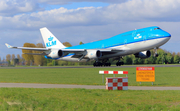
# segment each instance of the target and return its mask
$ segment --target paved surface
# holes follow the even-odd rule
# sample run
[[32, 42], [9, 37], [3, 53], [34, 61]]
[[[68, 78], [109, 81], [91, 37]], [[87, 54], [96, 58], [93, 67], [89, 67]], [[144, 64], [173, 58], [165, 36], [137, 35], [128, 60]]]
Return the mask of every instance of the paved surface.
[[[57, 84], [39, 84], [23, 83], [0, 83], [0, 88], [3, 87], [13, 87], [30, 88], [77, 88], [94, 89], [105, 89], [105, 86], [101, 86], [85, 85], [73, 85]], [[180, 90], [180, 87], [154, 87], [138, 86], [128, 86], [128, 89], [131, 90]], [[85, 66], [74, 66], [72, 67], [2, 67], [2, 68], [11, 69], [35, 69], [39, 68], [37, 69], [50, 68], [101, 68], [101, 67]], [[154, 67], [180, 67], [180, 65], [148, 65], [147, 66], [151, 67], [151, 66]], [[117, 66], [105, 67], [108, 68], [118, 68], [139, 67], [137, 66], [141, 67], [141, 65], [128, 65], [130, 66], [126, 66], [116, 67]], [[146, 66], [147, 65], [145, 65], [142, 66]], [[103, 66], [102, 68], [104, 68]], [[0, 68], [1, 69], [1, 66]]]
[[[0, 83], [0, 88], [4, 87], [13, 88], [11, 87], [28, 88], [78, 88], [93, 89], [105, 89], [105, 86], [101, 86], [87, 85], [74, 85], [58, 84], [40, 84], [24, 83]], [[180, 90], [180, 87], [154, 87], [138, 86], [128, 86], [128, 89], [131, 90]]]
[[44, 66], [36, 67], [0, 67], [0, 69], [37, 69], [52, 68], [129, 68], [133, 67], [131, 68], [135, 67], [133, 68], [138, 67], [180, 67], [180, 65], [126, 65], [128, 66], [124, 65], [126, 66], [118, 66], [104, 67], [100, 67], [86, 66], [69, 66], [63, 67], [65, 66], [61, 67], [63, 66], [58, 66], [52, 67], [54, 66], [50, 67], [42, 67]]

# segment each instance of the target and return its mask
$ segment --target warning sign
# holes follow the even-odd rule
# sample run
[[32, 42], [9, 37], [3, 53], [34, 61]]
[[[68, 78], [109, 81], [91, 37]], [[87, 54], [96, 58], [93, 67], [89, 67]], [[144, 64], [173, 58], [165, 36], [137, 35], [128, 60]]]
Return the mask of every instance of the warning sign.
[[155, 82], [155, 72], [154, 67], [137, 67], [136, 70], [136, 81], [139, 82]]

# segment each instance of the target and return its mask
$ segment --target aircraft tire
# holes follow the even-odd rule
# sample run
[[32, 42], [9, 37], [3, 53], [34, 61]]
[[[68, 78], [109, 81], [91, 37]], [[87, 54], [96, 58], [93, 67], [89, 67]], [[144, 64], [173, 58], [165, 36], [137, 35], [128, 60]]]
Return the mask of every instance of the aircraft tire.
[[92, 65], [95, 67], [102, 67], [104, 65], [100, 62], [96, 62]]
[[117, 61], [116, 66], [119, 66], [124, 65], [124, 62], [118, 62]]
[[155, 55], [154, 53], [154, 57], [156, 57], [160, 56], [156, 53]]

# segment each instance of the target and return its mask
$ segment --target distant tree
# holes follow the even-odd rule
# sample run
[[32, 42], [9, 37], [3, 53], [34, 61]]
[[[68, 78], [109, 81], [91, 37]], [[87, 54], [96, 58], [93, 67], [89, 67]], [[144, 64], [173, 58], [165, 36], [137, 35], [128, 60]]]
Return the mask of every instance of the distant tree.
[[166, 61], [168, 64], [172, 64], [173, 62], [173, 57], [171, 53], [167, 53], [166, 57]]
[[179, 52], [177, 54], [180, 58], [180, 52]]
[[144, 59], [138, 58], [138, 64], [143, 64], [144, 63]]
[[160, 56], [156, 57], [156, 62], [154, 63], [158, 64], [162, 64], [162, 62], [161, 58], [162, 58], [160, 54], [158, 55]]
[[15, 58], [15, 54], [12, 54], [12, 60], [16, 59]]
[[10, 61], [11, 60], [11, 56], [12, 55], [8, 54], [6, 56], [6, 61]]
[[176, 54], [174, 51], [172, 54], [173, 58]]
[[[26, 65], [28, 65], [32, 64], [33, 60], [34, 60], [33, 55], [29, 54], [23, 54], [26, 53], [33, 53], [33, 51], [31, 50], [22, 50], [23, 55], [22, 56], [26, 61]], [[22, 46], [25, 47], [36, 47], [35, 44], [30, 43], [26, 43]]]
[[17, 53], [17, 57], [19, 61], [19, 63], [21, 63], [25, 60], [18, 54]]
[[19, 54], [17, 54], [17, 57], [20, 61], [21, 58]]
[[19, 60], [20, 59], [16, 58], [12, 61], [14, 62], [13, 65], [15, 65], [19, 64]]
[[1, 61], [1, 56], [0, 58], [0, 63]]
[[[10, 65], [11, 56], [9, 53], [7, 56], [6, 54], [6, 60]], [[2, 61], [5, 62], [5, 60]]]
[[134, 54], [133, 53], [131, 57], [132, 61], [133, 64], [138, 64], [138, 58], [136, 58]]
[[147, 59], [149, 60], [149, 64], [155, 64], [156, 62], [156, 57], [152, 56], [154, 55], [154, 51], [151, 50], [151, 56]]
[[126, 56], [122, 59], [124, 59], [124, 63], [127, 64], [132, 64], [132, 60], [130, 56]]
[[[43, 64], [44, 58], [45, 60], [44, 56], [40, 55], [33, 55], [35, 65], [39, 65], [42, 66]], [[36, 43], [36, 48], [43, 48], [44, 47], [42, 43], [38, 43], [37, 45]], [[44, 53], [41, 51], [31, 51], [34, 53]]]
[[78, 44], [80, 45], [84, 44], [82, 41]]
[[149, 58], [147, 58], [144, 60], [144, 64], [149, 64]]
[[63, 45], [67, 47], [72, 47], [72, 45], [68, 42], [64, 42]]
[[174, 62], [175, 64], [179, 63], [179, 57], [180, 56], [176, 55], [174, 57]]

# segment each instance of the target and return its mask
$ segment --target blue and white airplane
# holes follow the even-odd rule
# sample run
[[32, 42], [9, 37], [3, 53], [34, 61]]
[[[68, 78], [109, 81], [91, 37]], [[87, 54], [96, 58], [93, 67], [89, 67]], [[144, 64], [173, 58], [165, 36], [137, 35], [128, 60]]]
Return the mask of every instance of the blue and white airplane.
[[156, 52], [154, 56], [158, 56], [157, 52], [156, 48], [157, 49], [168, 41], [171, 37], [171, 35], [167, 32], [163, 30], [156, 26], [152, 26], [154, 27], [149, 27], [135, 30], [123, 33], [112, 37], [107, 39], [102, 40], [84, 44], [70, 47], [66, 47], [49, 31], [46, 27], [40, 29], [41, 34], [43, 38], [46, 48], [39, 48], [21, 47], [17, 47], [11, 46], [7, 44], [5, 45], [9, 48], [18, 49], [22, 49], [39, 51], [43, 51], [44, 52], [39, 54], [32, 53], [30, 54], [39, 55], [43, 55], [48, 59], [54, 59], [66, 61], [85, 62], [92, 60], [95, 60], [94, 66], [108, 66], [112, 65], [109, 62], [109, 58], [113, 58], [113, 60], [117, 60], [119, 61], [115, 64], [118, 66], [123, 65], [124, 63], [120, 61], [122, 57], [130, 54], [134, 54], [136, 57], [143, 58], [147, 58], [151, 56], [151, 52], [148, 50], [153, 49], [155, 49], [155, 53]]

